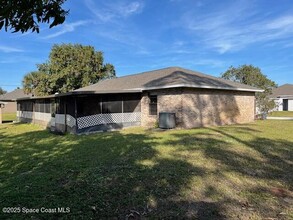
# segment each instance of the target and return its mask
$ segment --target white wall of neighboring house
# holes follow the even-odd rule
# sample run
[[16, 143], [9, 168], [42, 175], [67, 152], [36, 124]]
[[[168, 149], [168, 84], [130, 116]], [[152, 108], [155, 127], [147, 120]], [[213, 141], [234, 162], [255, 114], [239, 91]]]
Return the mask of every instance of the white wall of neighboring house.
[[293, 111], [293, 99], [289, 99], [288, 102], [288, 111]]
[[283, 111], [283, 99], [281, 98], [277, 98], [279, 99], [274, 99], [275, 102], [277, 106], [276, 107], [273, 111]]
[[275, 102], [277, 106], [273, 111], [283, 111], [283, 99], [288, 99], [288, 111], [293, 111], [293, 98], [290, 99], [286, 98], [278, 98], [273, 100], [275, 101]]

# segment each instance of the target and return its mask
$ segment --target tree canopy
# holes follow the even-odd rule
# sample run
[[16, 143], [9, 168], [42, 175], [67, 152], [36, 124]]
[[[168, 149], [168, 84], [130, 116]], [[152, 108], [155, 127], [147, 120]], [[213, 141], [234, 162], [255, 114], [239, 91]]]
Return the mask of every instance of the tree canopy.
[[113, 65], [108, 63], [104, 64], [103, 55], [102, 51], [95, 51], [94, 47], [90, 46], [85, 46], [78, 44], [62, 44], [53, 46], [49, 56], [49, 60], [47, 62], [37, 65], [37, 71], [31, 72], [24, 76], [23, 82], [23, 86], [26, 93], [31, 93], [38, 96], [48, 95], [58, 93], [63, 93], [96, 83], [102, 79], [115, 77], [115, 70]]
[[39, 33], [39, 23], [50, 23], [49, 27], [51, 28], [64, 22], [67, 15], [69, 11], [62, 8], [63, 3], [67, 0], [2, 0], [0, 6], [0, 30], [5, 26], [5, 31], [12, 30], [12, 32], [17, 32], [21, 31], [23, 33], [29, 30], [33, 32], [35, 31]]
[[226, 72], [222, 74], [222, 78], [226, 79], [245, 84], [259, 88], [264, 90], [264, 92], [256, 94], [256, 100], [257, 108], [262, 112], [267, 112], [275, 107], [275, 105], [274, 101], [270, 100], [268, 96], [272, 93], [272, 89], [278, 86], [277, 85], [274, 81], [273, 81], [267, 78], [267, 76], [263, 74], [259, 68], [252, 65], [243, 65], [236, 68], [232, 66], [226, 71]]
[[0, 87], [0, 95], [2, 95], [8, 92], [6, 91]]

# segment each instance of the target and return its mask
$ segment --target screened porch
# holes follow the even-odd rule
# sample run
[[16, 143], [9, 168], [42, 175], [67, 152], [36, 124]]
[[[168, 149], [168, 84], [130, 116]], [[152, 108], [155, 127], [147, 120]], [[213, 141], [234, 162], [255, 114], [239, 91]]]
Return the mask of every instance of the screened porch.
[[136, 94], [108, 94], [90, 95], [76, 96], [76, 105], [77, 133], [102, 130], [117, 129], [124, 127], [133, 126], [139, 126], [141, 119], [141, 105], [140, 107], [141, 94], [134, 93]]

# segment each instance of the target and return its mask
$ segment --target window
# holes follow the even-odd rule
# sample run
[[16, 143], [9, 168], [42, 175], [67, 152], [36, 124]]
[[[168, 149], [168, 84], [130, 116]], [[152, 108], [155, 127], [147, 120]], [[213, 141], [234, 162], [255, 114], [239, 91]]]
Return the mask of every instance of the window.
[[149, 114], [152, 115], [157, 115], [157, 96], [150, 96], [149, 99], [150, 97], [149, 110]]

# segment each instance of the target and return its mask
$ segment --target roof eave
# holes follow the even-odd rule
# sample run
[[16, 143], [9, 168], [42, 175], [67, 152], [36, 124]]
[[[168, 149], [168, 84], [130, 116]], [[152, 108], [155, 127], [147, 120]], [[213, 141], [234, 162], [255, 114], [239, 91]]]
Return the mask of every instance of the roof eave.
[[109, 91], [77, 91], [73, 91], [65, 93], [56, 94], [48, 96], [38, 97], [29, 97], [16, 99], [15, 101], [30, 100], [41, 99], [52, 98], [59, 97], [63, 97], [73, 95], [84, 95], [89, 94], [87, 95], [94, 94], [112, 94], [129, 93], [139, 93], [143, 92], [139, 89], [140, 90], [134, 89], [130, 89], [132, 90], [121, 90], [113, 91], [115, 90]]
[[0, 101], [12, 102], [16, 101], [16, 99], [0, 99]]
[[211, 86], [201, 86], [189, 84], [177, 84], [175, 85], [151, 87], [145, 87], [141, 88], [142, 91], [153, 90], [163, 89], [172, 88], [191, 88], [208, 89], [225, 90], [239, 91], [254, 92], [264, 92], [264, 90], [255, 88], [253, 89], [245, 88], [229, 87]]

